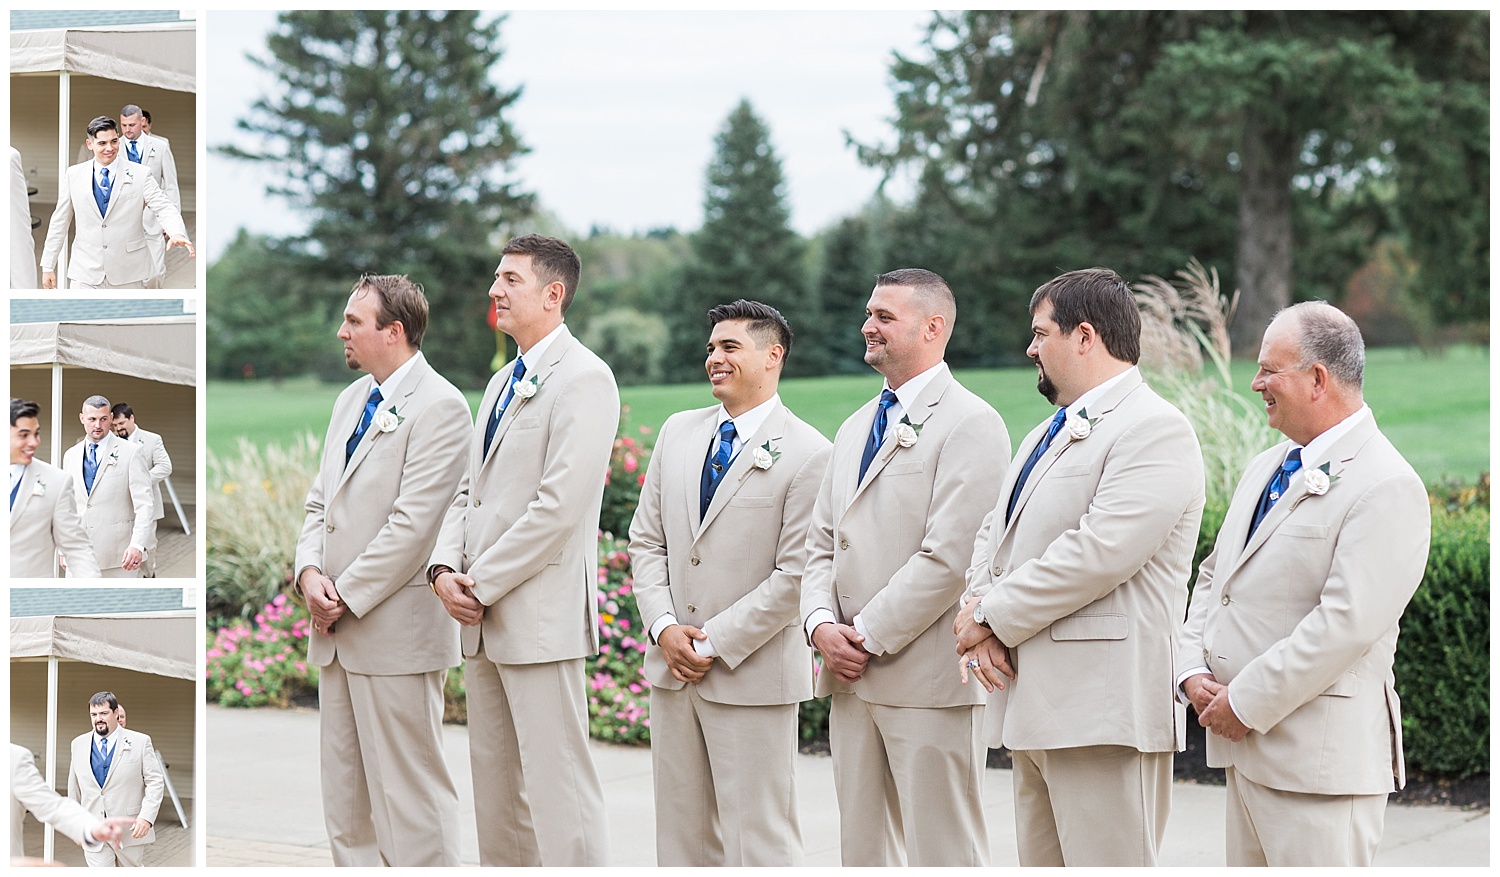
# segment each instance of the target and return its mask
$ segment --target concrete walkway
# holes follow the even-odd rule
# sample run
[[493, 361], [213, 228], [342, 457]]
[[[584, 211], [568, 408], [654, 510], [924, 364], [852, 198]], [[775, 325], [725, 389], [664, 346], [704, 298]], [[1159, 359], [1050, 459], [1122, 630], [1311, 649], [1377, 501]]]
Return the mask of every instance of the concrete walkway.
[[[322, 821], [317, 764], [318, 718], [315, 710], [235, 710], [208, 706], [207, 864], [213, 866], [325, 866], [331, 864]], [[1375, 864], [1384, 866], [1489, 865], [1490, 811], [1392, 805], [1387, 810], [1385, 838]], [[593, 756], [604, 784], [614, 866], [654, 866], [654, 816], [649, 749], [593, 743]], [[1175, 785], [1173, 807], [1162, 852], [1162, 865], [1223, 865], [1225, 788], [1181, 783]], [[799, 756], [797, 770], [806, 865], [838, 866], [838, 816], [829, 757]], [[1013, 824], [1011, 771], [987, 770], [984, 795], [993, 865], [1017, 864]], [[478, 864], [466, 727], [445, 726], [444, 752], [460, 796], [462, 834], [461, 862]]]

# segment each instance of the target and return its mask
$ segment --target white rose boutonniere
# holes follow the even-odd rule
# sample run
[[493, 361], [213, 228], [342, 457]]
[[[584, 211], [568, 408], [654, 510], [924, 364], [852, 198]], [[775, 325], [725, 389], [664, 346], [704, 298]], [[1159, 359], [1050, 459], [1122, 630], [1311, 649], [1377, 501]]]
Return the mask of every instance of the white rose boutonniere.
[[524, 400], [532, 398], [540, 387], [537, 375], [533, 375], [522, 380], [514, 385], [513, 393], [516, 398]]
[[1319, 496], [1326, 494], [1333, 483], [1337, 481], [1340, 477], [1329, 473], [1330, 463], [1325, 463], [1318, 467], [1306, 470], [1305, 474], [1304, 487], [1306, 494], [1310, 495]]
[[118, 463], [119, 459], [119, 450], [115, 450], [110, 453], [108, 459], [108, 463], [112, 465]]
[[36, 497], [43, 497], [46, 493], [46, 486], [44, 482], [38, 481], [34, 485], [32, 495]]
[[901, 448], [909, 448], [915, 445], [919, 437], [924, 424], [914, 424], [904, 415], [896, 428], [895, 433], [896, 445]]
[[1085, 409], [1081, 409], [1076, 415], [1069, 416], [1065, 422], [1066, 427], [1070, 441], [1080, 441], [1089, 437], [1094, 426], [1100, 418], [1089, 418]]
[[388, 433], [393, 431], [398, 428], [400, 424], [404, 422], [405, 417], [399, 414], [394, 407], [385, 411], [377, 412], [374, 418], [374, 424], [380, 433]]
[[778, 450], [773, 448], [769, 440], [763, 445], [753, 449], [753, 462], [755, 467], [762, 470], [769, 470], [782, 453]]

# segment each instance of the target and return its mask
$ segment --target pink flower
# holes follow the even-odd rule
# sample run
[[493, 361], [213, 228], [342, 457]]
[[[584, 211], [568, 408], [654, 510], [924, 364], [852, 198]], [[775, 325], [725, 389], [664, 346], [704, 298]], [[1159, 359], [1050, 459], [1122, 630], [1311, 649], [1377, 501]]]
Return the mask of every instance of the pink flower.
[[296, 661], [298, 662], [294, 662], [294, 667], [298, 673], [307, 673], [307, 663], [300, 661]]
[[634, 473], [638, 468], [638, 462], [636, 457], [631, 454], [627, 454], [624, 459], [623, 467], [626, 473]]
[[287, 598], [284, 593], [280, 593], [273, 599], [272, 604], [278, 607], [284, 606], [287, 602]]
[[641, 688], [639, 684], [635, 683], [631, 683], [628, 687], [630, 691], [635, 694], [641, 693]]
[[638, 486], [644, 486], [645, 475], [643, 472], [638, 479]]

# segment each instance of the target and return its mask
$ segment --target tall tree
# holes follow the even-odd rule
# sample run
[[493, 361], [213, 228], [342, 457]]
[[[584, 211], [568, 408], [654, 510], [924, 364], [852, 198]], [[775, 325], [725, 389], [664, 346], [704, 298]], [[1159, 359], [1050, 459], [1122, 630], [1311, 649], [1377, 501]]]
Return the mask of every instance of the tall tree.
[[668, 377], [683, 380], [701, 378], [708, 327], [705, 314], [713, 306], [741, 298], [756, 299], [779, 309], [790, 322], [798, 341], [787, 363], [787, 374], [817, 374], [822, 362], [818, 343], [802, 344], [818, 321], [818, 309], [808, 290], [803, 260], [805, 244], [790, 227], [782, 167], [770, 142], [770, 131], [747, 100], [740, 100], [715, 139], [715, 152], [706, 174], [703, 226], [691, 238], [692, 254], [668, 303], [671, 352], [667, 361]]
[[485, 322], [486, 294], [506, 229], [529, 214], [533, 202], [513, 178], [512, 164], [525, 150], [507, 117], [521, 90], [497, 87], [491, 76], [501, 57], [499, 16], [486, 21], [477, 11], [283, 11], [267, 43], [268, 57], [251, 59], [277, 77], [275, 92], [258, 100], [238, 126], [265, 139], [265, 147], [235, 144], [224, 149], [228, 154], [281, 167], [285, 176], [270, 190], [313, 214], [307, 234], [281, 240], [278, 246], [329, 282], [329, 294], [339, 299], [362, 272], [408, 274], [424, 286], [434, 314], [424, 347], [432, 364], [456, 380], [475, 385], [486, 377], [495, 341]]
[[[837, 374], [866, 374], [871, 368], [864, 362], [858, 327], [876, 275], [882, 273], [870, 219], [863, 214], [842, 219], [829, 231], [824, 242], [823, 264], [818, 281], [818, 292], [822, 308], [823, 346], [825, 353], [824, 371]], [[797, 341], [805, 340], [799, 331]]]

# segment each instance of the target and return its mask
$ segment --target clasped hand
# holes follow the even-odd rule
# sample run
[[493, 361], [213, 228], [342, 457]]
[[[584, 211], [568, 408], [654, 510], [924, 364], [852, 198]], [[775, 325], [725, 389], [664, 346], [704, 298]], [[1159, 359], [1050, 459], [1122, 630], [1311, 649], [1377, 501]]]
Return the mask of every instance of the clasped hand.
[[433, 582], [433, 587], [447, 612], [462, 625], [473, 626], [481, 623], [485, 606], [473, 596], [475, 580], [470, 576], [450, 570], [446, 570], [436, 576]]
[[813, 646], [822, 654], [824, 667], [834, 673], [836, 678], [845, 683], [852, 683], [860, 680], [869, 662], [870, 654], [863, 647], [864, 638], [853, 626], [832, 622], [824, 622], [815, 628], [812, 635]]
[[694, 645], [694, 640], [707, 640], [707, 635], [700, 629], [689, 625], [673, 624], [663, 629], [656, 640], [675, 679], [691, 684], [701, 681], [711, 668], [714, 659], [697, 654]]
[[347, 607], [339, 596], [333, 582], [330, 578], [310, 566], [303, 571], [299, 584], [304, 596], [312, 619], [314, 631], [330, 634], [334, 634], [333, 625], [347, 612]]
[[1182, 687], [1199, 715], [1199, 724], [1213, 733], [1235, 742], [1242, 741], [1251, 729], [1241, 722], [1230, 706], [1228, 696], [1228, 686], [1216, 681], [1211, 674], [1199, 674], [1184, 680]]

